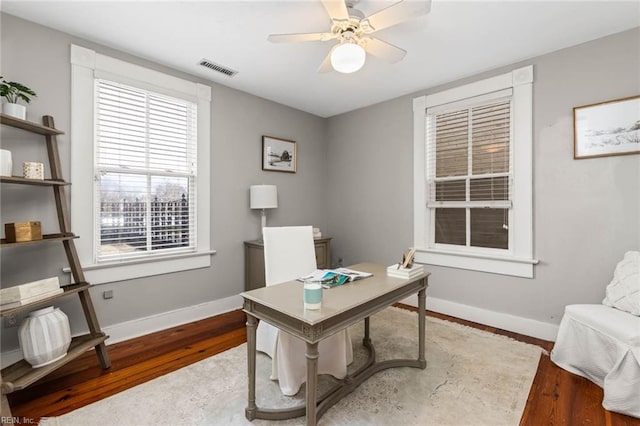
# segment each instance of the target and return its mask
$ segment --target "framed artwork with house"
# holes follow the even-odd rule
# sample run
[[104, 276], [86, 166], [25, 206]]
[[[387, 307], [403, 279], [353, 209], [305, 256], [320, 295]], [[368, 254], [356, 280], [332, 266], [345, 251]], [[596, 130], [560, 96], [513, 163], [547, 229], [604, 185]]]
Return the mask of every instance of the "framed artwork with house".
[[269, 136], [262, 136], [262, 170], [296, 173], [297, 169], [297, 149], [296, 142]]

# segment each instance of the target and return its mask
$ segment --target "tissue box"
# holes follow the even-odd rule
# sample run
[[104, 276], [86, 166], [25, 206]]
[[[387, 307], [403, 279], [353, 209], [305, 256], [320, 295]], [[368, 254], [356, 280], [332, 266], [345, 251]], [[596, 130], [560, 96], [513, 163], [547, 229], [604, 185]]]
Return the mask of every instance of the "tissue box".
[[5, 224], [5, 230], [6, 242], [10, 243], [17, 242], [22, 242], [38, 240], [42, 240], [41, 222], [37, 221], [33, 221], [31, 222], [25, 222], [9, 223]]

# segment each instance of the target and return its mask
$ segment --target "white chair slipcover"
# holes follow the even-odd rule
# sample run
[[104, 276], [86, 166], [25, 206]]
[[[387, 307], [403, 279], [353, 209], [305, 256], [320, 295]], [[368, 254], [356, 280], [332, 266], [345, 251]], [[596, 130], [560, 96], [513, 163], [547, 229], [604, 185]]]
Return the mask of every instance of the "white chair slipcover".
[[629, 313], [607, 306], [595, 304], [567, 305], [561, 322], [557, 339], [551, 354], [551, 360], [563, 369], [588, 379], [604, 389], [604, 396], [602, 404], [605, 409], [640, 418], [640, 318]]
[[[265, 266], [265, 280], [267, 286], [296, 279], [312, 272], [317, 268], [312, 226], [293, 226], [291, 227], [267, 227], [263, 228]], [[272, 367], [271, 380], [278, 380], [283, 395], [295, 395], [306, 380], [306, 343], [299, 339], [261, 320], [257, 328], [256, 345], [257, 350], [265, 353], [272, 358]], [[345, 378], [347, 371], [347, 367], [353, 360], [353, 354], [350, 335], [346, 329], [321, 341], [318, 346], [318, 374], [330, 374], [337, 378]]]

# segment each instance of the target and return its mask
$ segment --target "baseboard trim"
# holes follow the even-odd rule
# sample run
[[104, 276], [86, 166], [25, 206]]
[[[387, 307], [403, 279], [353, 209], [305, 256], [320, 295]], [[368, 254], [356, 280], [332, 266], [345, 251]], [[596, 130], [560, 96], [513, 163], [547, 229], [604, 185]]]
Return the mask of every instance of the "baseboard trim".
[[5, 368], [23, 359], [22, 351], [18, 348], [1, 353], [0, 368], [4, 369]]
[[[432, 297], [427, 297], [427, 309], [436, 312], [494, 327], [505, 330], [549, 341], [555, 341], [558, 331], [559, 326], [555, 324], [547, 323], [531, 319], [488, 310], [472, 306]], [[417, 299], [413, 296], [400, 301], [411, 306], [417, 307]]]
[[191, 322], [218, 315], [241, 308], [242, 304], [242, 298], [238, 295], [226, 298], [215, 300], [192, 306], [182, 308], [109, 326], [103, 327], [103, 331], [110, 336], [106, 343], [108, 345], [131, 339]]
[[[166, 329], [218, 315], [235, 310], [240, 309], [242, 305], [242, 299], [238, 294], [227, 298], [215, 300], [192, 306], [182, 308], [145, 317], [108, 326], [103, 327], [103, 332], [109, 336], [105, 344], [109, 345], [131, 339]], [[21, 350], [18, 348], [1, 353], [1, 369], [23, 359]]]

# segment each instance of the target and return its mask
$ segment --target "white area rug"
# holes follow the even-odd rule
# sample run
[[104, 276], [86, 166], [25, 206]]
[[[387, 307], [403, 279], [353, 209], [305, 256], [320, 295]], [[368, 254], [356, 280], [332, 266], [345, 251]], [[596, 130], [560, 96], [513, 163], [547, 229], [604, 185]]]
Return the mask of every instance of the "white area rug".
[[[325, 413], [319, 420], [320, 425], [518, 425], [541, 354], [539, 347], [450, 322], [427, 317], [427, 369], [402, 368], [388, 369], [375, 375]], [[305, 417], [277, 422], [258, 420], [249, 423], [244, 416], [247, 394], [246, 344], [227, 351], [57, 418], [43, 419], [42, 425], [68, 426], [113, 425], [263, 425], [267, 424], [290, 425], [305, 425]], [[379, 360], [398, 358], [417, 358], [417, 313], [395, 308], [388, 308], [371, 318], [371, 337]], [[304, 401], [304, 388], [294, 397], [282, 396], [276, 383], [269, 380], [270, 359], [261, 353], [257, 356], [257, 403], [259, 407], [280, 407], [296, 405]], [[351, 328], [355, 354], [354, 369], [365, 359], [366, 352], [361, 345], [364, 327], [360, 324]], [[322, 376], [320, 387], [326, 387], [332, 383], [330, 376]]]

